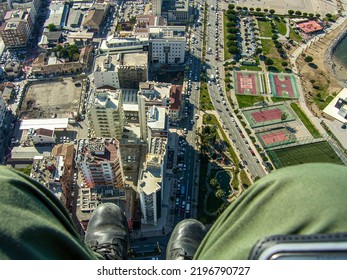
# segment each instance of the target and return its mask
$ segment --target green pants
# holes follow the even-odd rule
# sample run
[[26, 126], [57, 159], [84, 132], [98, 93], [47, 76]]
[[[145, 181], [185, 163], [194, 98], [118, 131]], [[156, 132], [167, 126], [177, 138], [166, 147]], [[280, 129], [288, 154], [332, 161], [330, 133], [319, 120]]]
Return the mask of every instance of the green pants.
[[[281, 234], [302, 234], [347, 232], [347, 182], [347, 167], [325, 164], [308, 164], [294, 167], [284, 168], [272, 173], [258, 181], [229, 207], [224, 212], [212, 227], [200, 246], [195, 256], [196, 259], [247, 259], [252, 246], [260, 239], [268, 235]], [[63, 205], [48, 189], [26, 176], [4, 167], [0, 167], [0, 259], [97, 259], [92, 251], [83, 243]]]

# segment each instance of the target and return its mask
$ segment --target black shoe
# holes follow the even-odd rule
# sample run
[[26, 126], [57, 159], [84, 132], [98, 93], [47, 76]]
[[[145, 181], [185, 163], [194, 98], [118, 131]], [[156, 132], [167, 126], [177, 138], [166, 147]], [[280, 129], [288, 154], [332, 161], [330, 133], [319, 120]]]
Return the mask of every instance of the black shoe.
[[85, 243], [95, 252], [102, 255], [106, 259], [128, 259], [128, 252], [130, 248], [129, 233], [126, 218], [120, 208], [116, 205], [112, 203], [106, 203], [98, 206], [97, 208], [93, 213], [87, 228], [85, 238]]
[[192, 260], [200, 244], [207, 232], [206, 227], [200, 222], [196, 220], [192, 219], [187, 219], [178, 223], [175, 227], [169, 240], [166, 253], [166, 260]]

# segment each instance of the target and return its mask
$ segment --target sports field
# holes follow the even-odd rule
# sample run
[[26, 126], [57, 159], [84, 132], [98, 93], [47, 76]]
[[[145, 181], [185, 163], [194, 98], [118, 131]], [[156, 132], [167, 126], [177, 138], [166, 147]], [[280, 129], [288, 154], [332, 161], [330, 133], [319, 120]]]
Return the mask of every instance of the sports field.
[[343, 163], [338, 156], [326, 141], [321, 141], [323, 142], [318, 142], [309, 144], [301, 145], [285, 148], [276, 149], [267, 151], [270, 157], [276, 168], [301, 164], [308, 163], [328, 163], [343, 164]]
[[295, 120], [295, 116], [287, 106], [283, 104], [284, 105], [277, 105], [273, 106], [254, 109], [248, 110], [244, 110], [243, 113], [248, 122], [252, 128], [254, 128], [284, 122]]
[[269, 73], [269, 79], [271, 90], [272, 93], [274, 97], [278, 97], [289, 98], [297, 99], [299, 96], [298, 90], [294, 75], [290, 74], [286, 74], [282, 73], [278, 74], [274, 73]]
[[258, 72], [244, 71], [234, 71], [234, 76], [235, 92], [236, 94], [245, 95], [261, 95], [263, 91]]
[[258, 133], [257, 132], [257, 136], [259, 140], [263, 147], [272, 147], [281, 145], [285, 144], [289, 144], [294, 142], [297, 140], [296, 139], [295, 135], [290, 132], [285, 128], [278, 128], [280, 129], [276, 129]]

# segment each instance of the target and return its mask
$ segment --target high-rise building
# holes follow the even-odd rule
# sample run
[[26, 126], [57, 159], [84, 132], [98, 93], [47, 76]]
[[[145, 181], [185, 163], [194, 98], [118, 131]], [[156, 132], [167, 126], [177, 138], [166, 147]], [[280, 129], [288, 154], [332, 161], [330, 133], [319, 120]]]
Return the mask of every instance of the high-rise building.
[[82, 176], [84, 187], [95, 189], [101, 198], [113, 196], [115, 191], [125, 186], [124, 185], [124, 178], [119, 147], [119, 142], [115, 139], [95, 138], [97, 139], [83, 139], [78, 142], [78, 151], [76, 157], [76, 162]]
[[161, 155], [157, 154], [148, 154], [144, 167], [141, 173], [138, 187], [138, 191], [140, 196], [140, 200], [142, 216], [141, 220], [142, 224], [149, 224], [156, 225], [158, 220], [161, 216], [161, 212], [162, 192], [162, 170], [163, 160]]
[[121, 140], [125, 121], [125, 117], [122, 102], [122, 90], [97, 90], [95, 93], [94, 101], [91, 107], [90, 112], [89, 119], [90, 117], [91, 126], [94, 130], [96, 137], [113, 137]]
[[152, 0], [152, 7], [153, 15], [158, 16], [162, 15], [161, 14], [161, 9], [163, 1], [164, 0]]

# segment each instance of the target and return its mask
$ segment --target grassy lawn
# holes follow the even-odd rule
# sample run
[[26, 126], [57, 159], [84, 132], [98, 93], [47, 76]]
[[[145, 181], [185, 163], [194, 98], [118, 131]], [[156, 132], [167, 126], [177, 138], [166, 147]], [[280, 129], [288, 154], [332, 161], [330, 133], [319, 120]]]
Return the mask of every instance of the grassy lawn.
[[209, 95], [207, 87], [207, 83], [205, 82], [201, 82], [200, 95], [200, 109], [203, 110], [213, 110], [214, 108]]
[[274, 22], [278, 30], [278, 31], [281, 35], [285, 35], [287, 30], [286, 23], [287, 22], [282, 21], [282, 18], [281, 21], [277, 22], [279, 21], [274, 20]]
[[272, 59], [274, 63], [273, 66], [273, 67], [277, 68], [279, 72], [283, 72], [284, 70], [284, 68], [281, 63], [283, 61], [274, 44], [272, 39], [261, 39], [262, 44], [263, 54], [267, 57]]
[[224, 34], [224, 60], [227, 60], [232, 58], [232, 56], [229, 52], [227, 46], [227, 44], [226, 46], [228, 40], [227, 39], [228, 32], [227, 31], [227, 26], [228, 20], [225, 13], [224, 12], [223, 18], [223, 22], [224, 28], [223, 26]]
[[265, 101], [263, 96], [259, 96], [243, 95], [236, 95], [236, 99], [237, 97], [239, 107], [242, 108], [254, 106], [254, 103], [261, 102]]
[[296, 42], [301, 43], [302, 41], [302, 39], [300, 35], [294, 32], [294, 31], [291, 27], [290, 29], [289, 38]]
[[248, 185], [246, 186], [251, 186], [251, 182], [248, 177], [245, 170], [241, 170], [240, 173], [240, 178], [242, 183]]
[[32, 168], [32, 164], [29, 165], [23, 168], [17, 168], [16, 170], [25, 174], [29, 176], [30, 176], [30, 175]]
[[306, 115], [296, 103], [292, 102], [290, 105], [291, 107], [302, 122], [314, 138], [320, 138], [321, 136], [319, 132], [311, 122]]
[[[313, 99], [315, 103], [319, 108], [321, 110], [322, 110], [333, 100], [334, 96], [329, 95], [328, 91], [327, 90], [329, 86], [328, 84], [322, 84], [320, 83], [316, 86], [318, 86], [318, 89], [316, 89]], [[335, 95], [336, 97], [336, 94]]]
[[326, 141], [302, 145], [285, 148], [273, 150], [268, 153], [277, 168], [294, 165], [306, 163], [328, 163], [343, 164], [341, 160], [330, 146]]
[[271, 97], [271, 98], [274, 103], [278, 102], [282, 102], [290, 100], [294, 100], [291, 98], [287, 98], [275, 97]]
[[266, 21], [258, 20], [258, 24], [261, 38], [262, 37], [270, 37], [274, 34], [272, 34], [272, 30], [271, 25], [269, 21]]
[[255, 71], [262, 71], [262, 68], [258, 66], [240, 66], [240, 68], [239, 66], [240, 70], [244, 70]]

